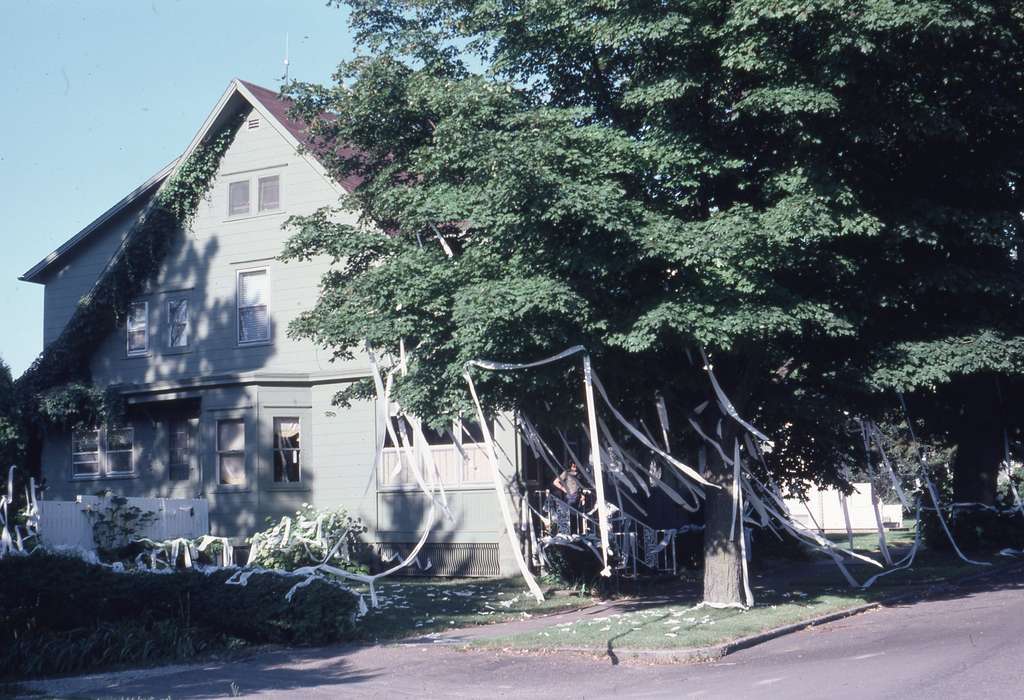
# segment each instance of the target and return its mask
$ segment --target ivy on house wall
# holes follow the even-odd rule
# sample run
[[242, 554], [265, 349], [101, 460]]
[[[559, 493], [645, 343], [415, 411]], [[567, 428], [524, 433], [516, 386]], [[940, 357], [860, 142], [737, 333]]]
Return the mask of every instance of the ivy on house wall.
[[176, 232], [189, 227], [200, 202], [208, 193], [223, 157], [231, 143], [244, 115], [240, 113], [221, 129], [201, 143], [162, 186], [128, 234], [91, 291], [80, 300], [74, 313], [57, 339], [49, 345], [17, 381], [17, 398], [29, 440], [38, 443], [38, 430], [47, 425], [66, 427], [103, 422], [116, 422], [122, 412], [122, 402], [110, 392], [91, 384], [90, 359], [96, 348], [125, 321], [129, 305], [157, 275]]

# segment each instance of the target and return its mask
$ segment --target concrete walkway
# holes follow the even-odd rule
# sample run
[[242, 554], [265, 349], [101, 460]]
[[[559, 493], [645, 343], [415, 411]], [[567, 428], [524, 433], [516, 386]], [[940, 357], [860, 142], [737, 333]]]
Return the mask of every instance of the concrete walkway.
[[[231, 663], [215, 663], [88, 676], [22, 684], [27, 688], [50, 697], [218, 698], [235, 695], [260, 698], [415, 697], [479, 698], [484, 697], [666, 697], [901, 698], [1018, 698], [1024, 681], [1024, 582], [1019, 572], [1008, 572], [994, 578], [947, 589], [929, 600], [891, 606], [786, 636], [734, 654], [716, 663], [674, 666], [613, 665], [608, 658], [457, 650], [450, 645], [456, 636], [498, 631], [494, 629], [449, 632], [441, 637], [378, 647], [345, 646], [265, 652]], [[595, 607], [574, 614], [599, 615], [609, 610]]]

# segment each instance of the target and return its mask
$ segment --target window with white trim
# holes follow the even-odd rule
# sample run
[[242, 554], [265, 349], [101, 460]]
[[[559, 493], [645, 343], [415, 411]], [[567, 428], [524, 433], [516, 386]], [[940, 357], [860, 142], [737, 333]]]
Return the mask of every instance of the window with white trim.
[[72, 476], [77, 477], [97, 477], [101, 476], [100, 453], [100, 431], [95, 429], [75, 429], [72, 434]]
[[238, 344], [269, 342], [270, 337], [269, 298], [269, 277], [266, 268], [261, 269], [240, 271], [237, 274], [236, 293], [238, 328]]
[[181, 349], [189, 347], [191, 331], [189, 300], [185, 298], [178, 298], [167, 301], [167, 324], [168, 334], [167, 343], [169, 348], [176, 349]]
[[76, 429], [71, 432], [71, 461], [73, 478], [94, 478], [128, 476], [135, 475], [134, 454], [134, 428], [128, 427], [98, 429]]
[[250, 181], [246, 179], [229, 183], [228, 188], [228, 216], [242, 216], [250, 213]]
[[277, 174], [272, 176], [261, 177], [257, 179], [258, 201], [258, 211], [261, 212], [275, 211], [280, 209], [280, 178]]
[[278, 483], [299, 483], [301, 478], [300, 441], [300, 419], [296, 417], [274, 417], [273, 422], [273, 451], [274, 462], [273, 482]]
[[134, 470], [133, 454], [134, 450], [134, 428], [127, 428], [106, 429], [106, 462], [109, 474], [131, 474]]
[[[487, 482], [489, 478], [489, 465], [481, 428], [476, 421], [456, 421], [447, 429], [439, 431], [422, 424], [422, 442], [415, 436], [410, 423], [405, 417], [393, 416], [391, 422], [400, 443], [406, 441], [416, 459], [425, 481], [435, 480], [447, 487], [467, 486]], [[417, 485], [416, 479], [410, 468], [408, 457], [394, 443], [389, 434], [386, 434], [378, 479], [380, 486], [409, 488]], [[422, 450], [429, 450], [436, 472], [433, 476], [429, 472], [431, 460], [422, 457]]]
[[218, 470], [218, 482], [222, 485], [244, 485], [246, 480], [245, 475], [245, 425], [243, 419], [225, 419], [217, 421], [216, 447]]
[[149, 340], [148, 301], [134, 302], [129, 305], [126, 327], [126, 341], [127, 355], [132, 356], [143, 355], [148, 352]]

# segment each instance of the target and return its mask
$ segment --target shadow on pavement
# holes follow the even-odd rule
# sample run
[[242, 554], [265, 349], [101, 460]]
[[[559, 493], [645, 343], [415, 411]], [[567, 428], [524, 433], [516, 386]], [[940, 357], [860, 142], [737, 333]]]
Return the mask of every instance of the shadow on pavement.
[[41, 682], [24, 682], [25, 687], [46, 685], [45, 694], [53, 693], [62, 697], [152, 697], [155, 689], [161, 697], [200, 699], [245, 696], [265, 691], [293, 692], [296, 697], [305, 697], [304, 691], [316, 688], [322, 693], [336, 686], [339, 692], [343, 686], [369, 681], [387, 672], [383, 669], [360, 669], [355, 673], [345, 657], [359, 647], [351, 645], [316, 648], [302, 648], [260, 653], [228, 662], [214, 662], [173, 669], [157, 669], [149, 671], [104, 674], [68, 679], [66, 687], [59, 678]]

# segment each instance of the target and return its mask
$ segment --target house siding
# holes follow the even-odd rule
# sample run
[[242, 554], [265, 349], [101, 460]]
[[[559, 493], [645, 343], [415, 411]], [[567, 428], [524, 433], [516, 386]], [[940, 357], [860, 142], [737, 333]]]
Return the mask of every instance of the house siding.
[[62, 264], [49, 271], [43, 279], [45, 285], [44, 292], [43, 340], [45, 346], [56, 340], [74, 312], [81, 298], [89, 292], [113, 255], [118, 249], [128, 232], [137, 220], [145, 205], [145, 201], [137, 202], [121, 211], [100, 230], [79, 245], [73, 254]]
[[[92, 368], [95, 381], [106, 384], [138, 384], [179, 381], [196, 377], [260, 370], [266, 372], [334, 373], [367, 368], [365, 358], [331, 363], [330, 355], [307, 340], [287, 337], [288, 324], [300, 313], [314, 306], [318, 293], [317, 283], [330, 264], [327, 259], [288, 263], [276, 261], [288, 234], [281, 226], [290, 215], [309, 214], [321, 207], [337, 204], [340, 190], [327, 180], [265, 119], [259, 129], [249, 130], [244, 123], [223, 158], [207, 199], [199, 207], [190, 230], [175, 237], [158, 278], [139, 299], [149, 301], [151, 340], [148, 356], [128, 358], [126, 352], [124, 327], [111, 335], [94, 354]], [[271, 343], [244, 346], [238, 343], [236, 308], [236, 278], [239, 271], [266, 267], [268, 272]], [[281, 209], [273, 213], [237, 218], [227, 216], [228, 183], [241, 179], [255, 179], [266, 174], [281, 176]], [[187, 296], [192, 310], [192, 341], [187, 351], [166, 348], [167, 300]], [[355, 215], [347, 215], [348, 222], [355, 223]]]

